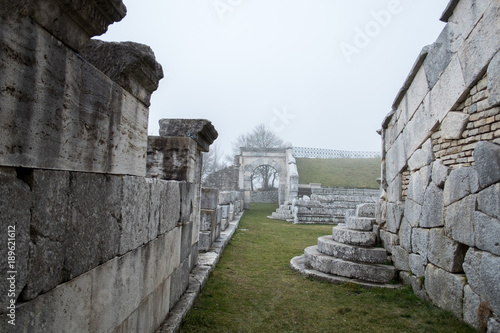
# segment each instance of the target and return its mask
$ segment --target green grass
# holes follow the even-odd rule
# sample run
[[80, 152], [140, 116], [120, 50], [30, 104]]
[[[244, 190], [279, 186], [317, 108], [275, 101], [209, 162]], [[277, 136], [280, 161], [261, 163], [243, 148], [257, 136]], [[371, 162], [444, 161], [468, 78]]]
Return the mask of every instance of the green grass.
[[381, 158], [353, 159], [319, 159], [297, 158], [296, 162], [299, 175], [299, 184], [320, 183], [324, 186], [354, 188], [372, 188], [376, 189], [380, 188], [375, 180], [380, 177], [381, 171]]
[[255, 332], [263, 333], [290, 332], [385, 332], [475, 332], [471, 328], [456, 319], [450, 314], [421, 301], [408, 289], [394, 291], [384, 290], [366, 290], [354, 285], [336, 285], [320, 282], [305, 278], [289, 269], [289, 262], [292, 257], [303, 254], [304, 248], [316, 244], [318, 236], [331, 234], [331, 226], [317, 225], [295, 225], [282, 221], [270, 220], [266, 218], [277, 206], [266, 204], [252, 204], [250, 211], [245, 212], [239, 227], [195, 304], [194, 308], [187, 316], [181, 328], [181, 332]]

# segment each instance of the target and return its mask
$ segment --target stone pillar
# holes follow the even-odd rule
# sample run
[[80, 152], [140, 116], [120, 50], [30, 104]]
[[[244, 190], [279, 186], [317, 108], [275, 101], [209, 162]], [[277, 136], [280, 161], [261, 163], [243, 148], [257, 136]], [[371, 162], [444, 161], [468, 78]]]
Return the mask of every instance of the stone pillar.
[[202, 152], [208, 152], [210, 145], [217, 139], [218, 134], [211, 122], [207, 120], [199, 119], [160, 119], [160, 136], [150, 136], [148, 140], [147, 163], [147, 177], [183, 181], [190, 183], [191, 198], [187, 198], [188, 202], [183, 202], [184, 217], [182, 223], [186, 224], [193, 223], [193, 230], [191, 240], [191, 244], [193, 248], [197, 246], [199, 239], [200, 223], [201, 179], [202, 157]]

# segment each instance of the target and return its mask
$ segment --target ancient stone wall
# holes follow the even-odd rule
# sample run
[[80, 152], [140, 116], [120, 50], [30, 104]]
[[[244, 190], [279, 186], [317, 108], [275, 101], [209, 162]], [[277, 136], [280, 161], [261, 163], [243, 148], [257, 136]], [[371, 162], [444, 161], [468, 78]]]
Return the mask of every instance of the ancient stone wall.
[[12, 255], [0, 257], [1, 277], [0, 290], [1, 316], [10, 320], [0, 320], [0, 331], [5, 332], [154, 332], [187, 288], [190, 272], [197, 263], [198, 254], [201, 176], [201, 152], [206, 151], [218, 134], [212, 125], [204, 120], [164, 120], [161, 124], [161, 137], [146, 137], [149, 100], [163, 74], [149, 47], [134, 43], [107, 43], [88, 40], [94, 35], [103, 33], [109, 24], [120, 20], [127, 11], [120, 0], [63, 2], [52, 0], [28, 1], [0, 0], [0, 201], [1, 244], [10, 244]]
[[495, 0], [462, 0], [450, 2], [442, 17], [447, 24], [436, 42], [423, 50], [395, 101], [392, 112], [384, 119], [382, 132], [383, 146], [382, 179], [383, 195], [378, 205], [377, 220], [381, 227], [380, 236], [404, 282], [412, 285], [416, 294], [453, 313], [459, 318], [479, 329], [494, 332], [500, 329], [500, 246], [500, 88], [500, 2]]
[[251, 202], [254, 203], [267, 203], [278, 204], [279, 202], [279, 193], [277, 189], [276, 190], [262, 191], [255, 191], [251, 192]]

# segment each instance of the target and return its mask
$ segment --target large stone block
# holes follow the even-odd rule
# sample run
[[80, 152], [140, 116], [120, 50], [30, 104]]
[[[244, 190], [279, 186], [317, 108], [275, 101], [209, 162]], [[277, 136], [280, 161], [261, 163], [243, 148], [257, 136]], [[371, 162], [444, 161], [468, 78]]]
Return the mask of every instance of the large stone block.
[[459, 167], [451, 172], [445, 184], [443, 195], [443, 202], [445, 206], [447, 206], [467, 196], [467, 195], [476, 193], [479, 189], [479, 185], [478, 174], [476, 168], [470, 167]]
[[214, 210], [217, 208], [218, 204], [219, 194], [219, 190], [214, 188], [202, 188], [201, 197], [201, 209]]
[[425, 191], [424, 200], [420, 222], [420, 226], [424, 228], [431, 228], [444, 226], [443, 210], [444, 206], [443, 201], [443, 191], [432, 182]]
[[478, 210], [488, 215], [497, 219], [500, 219], [500, 183], [483, 190], [479, 193], [478, 198]]
[[403, 247], [399, 246], [393, 246], [392, 251], [392, 261], [395, 268], [402, 271], [410, 271], [409, 260], [409, 253]]
[[159, 231], [158, 231], [160, 235], [170, 231], [176, 227], [180, 220], [181, 208], [181, 195], [180, 186], [179, 182], [175, 181], [163, 181], [163, 179], [160, 183], [163, 188], [161, 194], [160, 217]]
[[395, 202], [402, 201], [402, 184], [401, 175], [398, 175], [398, 176], [388, 183], [387, 190], [387, 201], [390, 202]]
[[0, 125], [0, 151], [4, 165], [37, 168], [115, 174], [144, 175], [147, 141], [148, 110], [145, 105], [67, 47], [61, 47], [60, 42], [45, 30], [24, 18], [16, 19], [16, 15], [2, 10], [1, 26], [2, 32], [1, 43], [10, 51], [0, 53], [0, 63], [5, 64], [0, 79], [0, 86], [6, 87], [0, 91], [0, 117], [2, 121]]
[[356, 216], [360, 217], [373, 218], [375, 217], [376, 205], [377, 204], [371, 203], [366, 203], [358, 205], [357, 204], [356, 211]]
[[419, 226], [423, 211], [422, 210], [422, 205], [417, 203], [408, 197], [405, 202], [404, 215], [404, 216], [410, 224], [410, 225], [415, 227]]
[[445, 233], [444, 228], [435, 228], [430, 230], [428, 244], [428, 260], [433, 264], [451, 273], [459, 273], [463, 271], [462, 264], [463, 264], [467, 249], [464, 245], [454, 241], [446, 236]]
[[392, 253], [392, 247], [395, 245], [399, 245], [399, 239], [398, 235], [388, 232], [384, 230], [380, 230], [380, 238], [384, 247], [387, 251], [387, 252]]
[[147, 106], [149, 107], [151, 94], [158, 88], [159, 81], [163, 78], [163, 71], [161, 65], [157, 62], [153, 51], [149, 46], [132, 42], [106, 42], [95, 39], [90, 39], [80, 53], [81, 56], [92, 64]]
[[[39, 24], [70, 47], [76, 50], [80, 50], [91, 37], [101, 35], [106, 32], [109, 25], [119, 21], [126, 15], [126, 8], [121, 0], [109, 0], [90, 3], [82, 0], [61, 3], [57, 1], [45, 0], [43, 1], [31, 1], [19, 3], [18, 5], [22, 11], [31, 17]], [[7, 12], [12, 13], [13, 7]], [[3, 8], [7, 4], [2, 4]]]
[[200, 227], [200, 231], [215, 231], [215, 228], [217, 224], [216, 211], [212, 210], [208, 210], [202, 209], [200, 212], [200, 220], [201, 222]]
[[423, 147], [415, 151], [408, 161], [408, 166], [411, 171], [414, 171], [426, 166], [430, 165], [433, 159], [432, 140], [428, 139], [422, 146]]
[[181, 297], [184, 292], [188, 288], [189, 282], [189, 272], [190, 274], [189, 260], [187, 259], [180, 263], [179, 267], [172, 273], [170, 289], [170, 306], [173, 307]]
[[411, 175], [410, 182], [408, 186], [407, 197], [420, 205], [423, 205], [424, 199], [425, 191], [430, 181], [431, 173], [432, 168], [428, 167], [424, 167]]
[[135, 177], [124, 177], [122, 198], [121, 227], [120, 248], [119, 253], [124, 254], [148, 242], [149, 202], [150, 190], [145, 178]]
[[467, 277], [468, 283], [472, 289], [476, 294], [483, 294], [483, 287], [481, 277], [481, 266], [483, 251], [476, 250], [475, 248], [469, 248], [464, 259], [463, 268], [465, 273]]
[[[28, 267], [30, 248], [30, 211], [33, 205], [33, 196], [30, 190], [29, 184], [32, 184], [30, 170], [17, 169], [0, 167], [0, 227], [3, 231], [0, 237], [0, 242], [4, 248], [2, 257], [0, 255], [0, 264], [3, 268], [0, 274], [2, 281], [0, 284], [0, 305], [1, 303], [0, 313], [5, 313], [7, 310], [6, 306], [9, 302], [8, 291], [10, 285], [7, 280], [10, 275], [9, 271], [17, 271], [15, 285], [16, 290], [14, 300], [17, 300], [19, 295], [27, 283], [28, 273]], [[9, 248], [15, 252], [15, 263], [9, 263]], [[7, 324], [6, 316], [1, 322], [0, 325]]]
[[188, 137], [168, 137], [148, 136], [147, 161], [147, 176], [153, 178], [158, 178], [168, 180], [186, 181], [195, 183], [198, 177], [197, 170], [198, 157], [197, 144], [193, 140]]
[[373, 228], [373, 224], [375, 224], [375, 219], [373, 218], [354, 216], [350, 216], [350, 217], [346, 219], [346, 224], [349, 229], [357, 230], [362, 231], [371, 231]]
[[465, 276], [457, 274], [452, 274], [431, 264], [428, 263], [425, 274], [425, 287], [429, 297], [432, 301], [435, 304], [439, 307], [449, 311], [454, 314], [458, 318], [462, 319], [463, 309], [462, 300], [464, 295], [463, 291], [465, 284]]
[[444, 186], [450, 172], [450, 168], [444, 166], [441, 160], [435, 160], [432, 166], [432, 175], [431, 177], [434, 184], [440, 188], [444, 188]]
[[500, 80], [497, 79], [500, 77], [500, 52], [498, 52], [491, 61], [489, 65], [487, 70], [488, 80], [488, 92], [489, 94], [488, 99], [490, 106], [496, 106], [500, 105]]
[[425, 70], [428, 81], [429, 87], [433, 88], [436, 83], [441, 75], [448, 66], [451, 60], [453, 52], [451, 48], [451, 43], [453, 39], [450, 36], [453, 32], [451, 25], [446, 25], [439, 36], [436, 42], [431, 45], [429, 49], [427, 57], [425, 58], [424, 65]]
[[459, 139], [462, 138], [462, 134], [467, 124], [469, 119], [469, 115], [465, 113], [461, 112], [449, 112], [446, 116], [441, 124], [441, 138], [447, 140]]
[[205, 119], [160, 119], [159, 123], [160, 127], [159, 134], [163, 137], [188, 137], [195, 141], [202, 152], [209, 152], [209, 146], [218, 138], [218, 134], [211, 122]]
[[480, 280], [482, 284], [482, 297], [484, 297], [489, 304], [494, 313], [500, 313], [500, 288], [497, 287], [500, 285], [500, 275], [497, 273], [500, 272], [500, 257], [486, 252], [482, 254]]
[[481, 301], [480, 296], [473, 291], [468, 284], [464, 288], [463, 311], [463, 320], [474, 328], [479, 329], [480, 327], [480, 321], [478, 315]]
[[476, 247], [482, 250], [488, 251], [493, 254], [500, 255], [500, 220], [492, 218], [485, 214], [476, 211], [474, 214], [474, 231]]
[[485, 188], [495, 183], [500, 181], [500, 145], [488, 142], [481, 142], [477, 143], [473, 156], [476, 163], [476, 167], [481, 188]]
[[332, 234], [333, 240], [340, 243], [353, 245], [358, 246], [375, 246], [377, 238], [375, 233], [371, 232], [367, 232], [361, 231], [351, 230], [346, 227], [337, 226], [332, 228]]
[[425, 274], [425, 267], [427, 263], [426, 262], [422, 257], [421, 255], [415, 254], [414, 255], [413, 253], [409, 255], [409, 266], [413, 274], [418, 277], [423, 277]]
[[400, 226], [403, 216], [405, 203], [401, 202], [398, 202], [394, 203], [388, 203], [387, 206], [387, 221], [386, 225], [387, 231], [391, 232], [392, 233], [397, 233], [399, 230]]
[[463, 199], [448, 206], [445, 215], [445, 223], [446, 233], [454, 240], [469, 246], [475, 246], [474, 227], [474, 214], [476, 207], [476, 195], [469, 195]]
[[485, 10], [484, 14], [475, 26], [463, 44], [458, 53], [463, 70], [463, 74], [466, 86], [471, 86], [471, 84], [477, 80], [487, 67], [492, 58], [493, 58], [500, 48], [498, 40], [494, 38], [500, 34], [500, 23], [498, 19], [500, 15], [500, 4], [496, 1], [492, 1], [489, 7]]
[[406, 218], [403, 218], [399, 232], [399, 238], [401, 247], [402, 247], [408, 252], [412, 252], [412, 243], [411, 238], [412, 240], [412, 227]]
[[[31, 332], [35, 333], [52, 332], [87, 332], [92, 331], [90, 327], [90, 321], [93, 302], [92, 295], [92, 275], [88, 273], [61, 285], [47, 293], [40, 296], [30, 302], [25, 303], [16, 309], [16, 321], [15, 332]], [[0, 331], [7, 332], [11, 331], [12, 326], [7, 323], [7, 320], [0, 321]]]
[[412, 247], [412, 251], [421, 255], [422, 258], [426, 263], [428, 259], [428, 248], [430, 231], [429, 229], [417, 228], [413, 228], [412, 232], [411, 243]]
[[385, 264], [388, 258], [385, 249], [381, 248], [370, 248], [353, 246], [340, 243], [333, 241], [331, 236], [318, 237], [318, 243], [317, 248], [319, 252], [342, 259], [347, 260], [365, 263]]

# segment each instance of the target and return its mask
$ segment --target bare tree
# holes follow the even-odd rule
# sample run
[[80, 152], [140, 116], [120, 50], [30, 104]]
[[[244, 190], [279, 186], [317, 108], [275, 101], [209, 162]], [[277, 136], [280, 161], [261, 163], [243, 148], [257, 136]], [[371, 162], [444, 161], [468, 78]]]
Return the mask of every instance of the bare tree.
[[202, 181], [204, 181], [207, 176], [220, 170], [226, 167], [226, 163], [223, 158], [224, 154], [217, 143], [215, 143], [210, 147], [209, 152], [203, 153], [202, 176]]
[[[241, 154], [241, 148], [283, 148], [288, 145], [275, 133], [263, 124], [259, 124], [249, 133], [240, 135], [233, 144], [233, 155], [235, 156]], [[262, 165], [255, 169], [252, 175], [252, 190], [254, 190], [253, 185], [254, 180], [259, 180], [262, 184], [263, 190], [268, 190], [274, 188], [275, 182], [277, 177], [277, 173], [275, 169], [269, 165]]]

